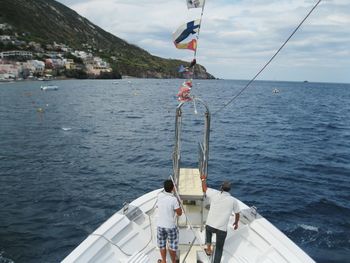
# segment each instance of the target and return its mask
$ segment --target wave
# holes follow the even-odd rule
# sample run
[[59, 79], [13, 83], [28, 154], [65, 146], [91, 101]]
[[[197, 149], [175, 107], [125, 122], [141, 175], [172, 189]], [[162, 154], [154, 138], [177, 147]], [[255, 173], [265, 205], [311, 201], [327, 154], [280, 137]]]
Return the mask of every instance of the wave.
[[319, 232], [319, 228], [315, 226], [304, 224], [299, 224], [298, 227], [300, 227], [306, 230], [310, 231]]
[[350, 218], [350, 207], [343, 206], [336, 202], [328, 199], [326, 198], [322, 198], [317, 201], [309, 203], [303, 210], [304, 212], [307, 211], [318, 211], [319, 214], [325, 214], [343, 216], [349, 218]]
[[[303, 199], [306, 204], [301, 203], [297, 197], [286, 201], [290, 202], [294, 202], [294, 205], [282, 206], [283, 202], [281, 202], [281, 207], [276, 207], [272, 210], [269, 211], [268, 218], [276, 221], [284, 217], [288, 221], [305, 220], [311, 220], [316, 223], [321, 223], [326, 226], [330, 224], [337, 228], [348, 227], [350, 226], [347, 222], [350, 217], [350, 208], [347, 204], [347, 202], [342, 202], [342, 200], [331, 200], [324, 198], [315, 201], [311, 201], [307, 202], [307, 199], [310, 198], [310, 195], [303, 195]], [[299, 223], [300, 227], [310, 225], [307, 221], [304, 223]], [[315, 217], [316, 214], [319, 219], [313, 217]], [[275, 205], [279, 203], [275, 201]], [[313, 226], [316, 226], [314, 224], [310, 224]]]
[[0, 253], [0, 263], [14, 263], [16, 262], [4, 256], [5, 252], [6, 251], [1, 250]]
[[314, 225], [302, 224], [297, 224], [293, 226], [285, 229], [284, 228], [284, 232], [293, 240], [297, 243], [303, 245], [301, 246], [309, 245], [315, 248], [320, 248], [333, 249], [344, 248], [348, 246], [349, 238], [350, 238], [349, 233], [342, 231], [332, 229], [332, 226], [322, 227]]
[[131, 119], [140, 119], [144, 118], [144, 116], [130, 115], [129, 115], [124, 118]]

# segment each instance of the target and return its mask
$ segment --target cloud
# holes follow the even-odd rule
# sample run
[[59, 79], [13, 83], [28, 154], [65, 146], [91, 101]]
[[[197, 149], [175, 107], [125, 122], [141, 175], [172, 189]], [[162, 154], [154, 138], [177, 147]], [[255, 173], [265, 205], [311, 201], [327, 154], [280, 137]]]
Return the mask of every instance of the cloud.
[[[205, 66], [210, 73], [222, 78], [251, 78], [262, 65], [268, 60], [287, 38], [311, 9], [316, 2], [312, 0], [291, 0], [287, 1], [273, 0], [243, 0], [239, 1], [227, 0], [207, 0], [204, 14], [199, 42], [198, 57], [198, 62]], [[176, 50], [171, 41], [171, 35], [181, 23], [200, 17], [200, 9], [193, 9], [187, 10], [184, 0], [163, 1], [159, 0], [89, 0], [79, 1], [61, 0], [61, 2], [107, 31], [127, 41], [143, 48], [154, 55], [169, 58], [183, 59], [189, 61], [193, 58], [191, 51]], [[274, 79], [282, 74], [287, 80], [304, 80], [305, 71], [301, 79], [297, 73], [293, 75], [289, 72], [298, 72], [298, 67], [309, 67], [310, 76], [314, 77], [314, 81], [350, 82], [350, 77], [342, 77], [340, 81], [335, 73], [339, 68], [338, 64], [350, 70], [350, 55], [348, 49], [350, 41], [350, 13], [350, 2], [346, 0], [323, 0], [317, 8], [271, 65], [268, 71], [262, 75], [261, 79]], [[322, 65], [328, 69], [317, 75], [317, 65]], [[281, 69], [285, 69], [285, 73], [281, 74]]]

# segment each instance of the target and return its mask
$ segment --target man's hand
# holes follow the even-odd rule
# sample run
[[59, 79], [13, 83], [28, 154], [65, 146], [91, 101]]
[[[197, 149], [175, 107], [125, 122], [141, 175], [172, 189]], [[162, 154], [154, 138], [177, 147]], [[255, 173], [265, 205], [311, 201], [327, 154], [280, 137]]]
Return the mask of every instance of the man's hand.
[[175, 211], [177, 215], [177, 216], [181, 216], [182, 214], [182, 210], [180, 206], [179, 208], [175, 209]]
[[236, 222], [234, 223], [233, 224], [234, 229], [235, 231], [238, 227], [238, 222]]
[[240, 218], [240, 214], [239, 213], [235, 213], [235, 223], [234, 221], [233, 226], [235, 231], [238, 227], [238, 223]]

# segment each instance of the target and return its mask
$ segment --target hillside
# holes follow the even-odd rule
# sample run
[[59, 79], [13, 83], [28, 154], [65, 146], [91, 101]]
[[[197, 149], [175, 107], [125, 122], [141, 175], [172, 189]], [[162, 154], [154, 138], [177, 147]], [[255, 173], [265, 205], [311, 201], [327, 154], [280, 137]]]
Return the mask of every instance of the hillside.
[[[105, 59], [112, 64], [115, 69], [123, 75], [128, 75], [138, 77], [148, 77], [165, 78], [182, 77], [176, 72], [180, 64], [186, 65], [185, 61], [165, 59], [152, 55], [146, 51], [119, 38], [105, 31], [88, 20], [62, 4], [53, 0], [0, 0], [1, 11], [0, 14], [0, 23], [6, 23], [12, 26], [12, 30], [23, 40], [28, 41], [34, 41], [43, 45], [55, 43], [62, 43], [74, 49], [89, 51]], [[195, 69], [195, 78], [213, 78], [213, 76], [206, 72], [204, 67], [197, 65]]]

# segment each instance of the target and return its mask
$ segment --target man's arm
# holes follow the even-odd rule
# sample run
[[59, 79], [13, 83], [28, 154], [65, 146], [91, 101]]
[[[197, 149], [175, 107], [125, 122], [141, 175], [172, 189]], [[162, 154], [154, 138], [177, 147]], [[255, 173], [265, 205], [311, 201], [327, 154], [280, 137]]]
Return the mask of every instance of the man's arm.
[[233, 223], [234, 229], [235, 231], [238, 227], [238, 223], [240, 218], [240, 213], [235, 213], [235, 222]]
[[176, 210], [175, 208], [175, 211], [177, 215], [177, 216], [181, 216], [182, 215], [181, 202], [177, 195], [175, 195], [177, 201], [177, 205], [174, 207], [179, 206]]
[[182, 210], [180, 206], [179, 208], [175, 209], [175, 211], [177, 215], [177, 216], [181, 216], [182, 214]]

